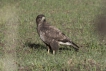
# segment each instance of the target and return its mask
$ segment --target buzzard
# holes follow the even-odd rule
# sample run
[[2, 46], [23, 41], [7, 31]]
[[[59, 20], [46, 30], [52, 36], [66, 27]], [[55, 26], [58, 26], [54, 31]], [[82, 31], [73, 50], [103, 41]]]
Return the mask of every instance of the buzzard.
[[66, 36], [65, 35], [64, 33], [63, 33], [58, 29], [53, 26], [50, 25], [46, 20], [45, 16], [42, 14], [38, 15], [36, 18], [37, 30], [38, 34], [43, 42], [45, 43], [48, 48], [48, 52], [49, 54], [50, 50], [52, 50], [54, 55], [59, 48], [59, 44], [67, 45], [72, 46], [77, 52], [79, 49], [79, 47], [72, 41]]

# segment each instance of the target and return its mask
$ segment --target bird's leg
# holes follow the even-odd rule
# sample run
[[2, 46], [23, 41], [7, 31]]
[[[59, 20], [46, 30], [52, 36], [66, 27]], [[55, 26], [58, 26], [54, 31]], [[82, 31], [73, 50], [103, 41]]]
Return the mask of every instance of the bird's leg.
[[52, 51], [53, 49], [53, 54], [56, 54], [56, 52], [58, 49], [58, 45], [57, 41], [53, 40], [52, 40], [50, 44]]
[[49, 55], [51, 48], [47, 43], [46, 45], [48, 49], [47, 50]]
[[53, 50], [53, 54], [56, 54], [56, 52], [57, 51]]
[[50, 49], [48, 45], [48, 55], [50, 53]]

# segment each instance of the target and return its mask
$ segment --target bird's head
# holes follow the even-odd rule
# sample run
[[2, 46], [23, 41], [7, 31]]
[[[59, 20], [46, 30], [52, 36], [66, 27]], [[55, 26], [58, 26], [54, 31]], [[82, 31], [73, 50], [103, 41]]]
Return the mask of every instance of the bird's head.
[[45, 16], [42, 14], [41, 14], [36, 17], [36, 21], [37, 25], [40, 23], [47, 21], [46, 20]]

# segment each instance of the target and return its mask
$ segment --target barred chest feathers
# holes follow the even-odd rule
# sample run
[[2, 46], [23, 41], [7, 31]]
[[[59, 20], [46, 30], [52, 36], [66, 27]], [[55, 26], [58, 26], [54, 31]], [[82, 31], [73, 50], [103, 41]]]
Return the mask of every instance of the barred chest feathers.
[[45, 33], [44, 33], [40, 31], [40, 38], [43, 40], [41, 41], [45, 41]]

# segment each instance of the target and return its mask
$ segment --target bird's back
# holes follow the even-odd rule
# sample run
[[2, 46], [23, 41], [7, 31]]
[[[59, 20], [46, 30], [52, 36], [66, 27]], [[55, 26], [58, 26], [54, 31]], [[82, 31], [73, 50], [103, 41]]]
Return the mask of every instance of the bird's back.
[[59, 29], [55, 27], [50, 25], [51, 24], [45, 23], [41, 24], [43, 25], [38, 26], [38, 30], [39, 30], [46, 35], [44, 36], [47, 37], [51, 39], [54, 39], [58, 41], [58, 40], [62, 40], [66, 38], [66, 37]]

